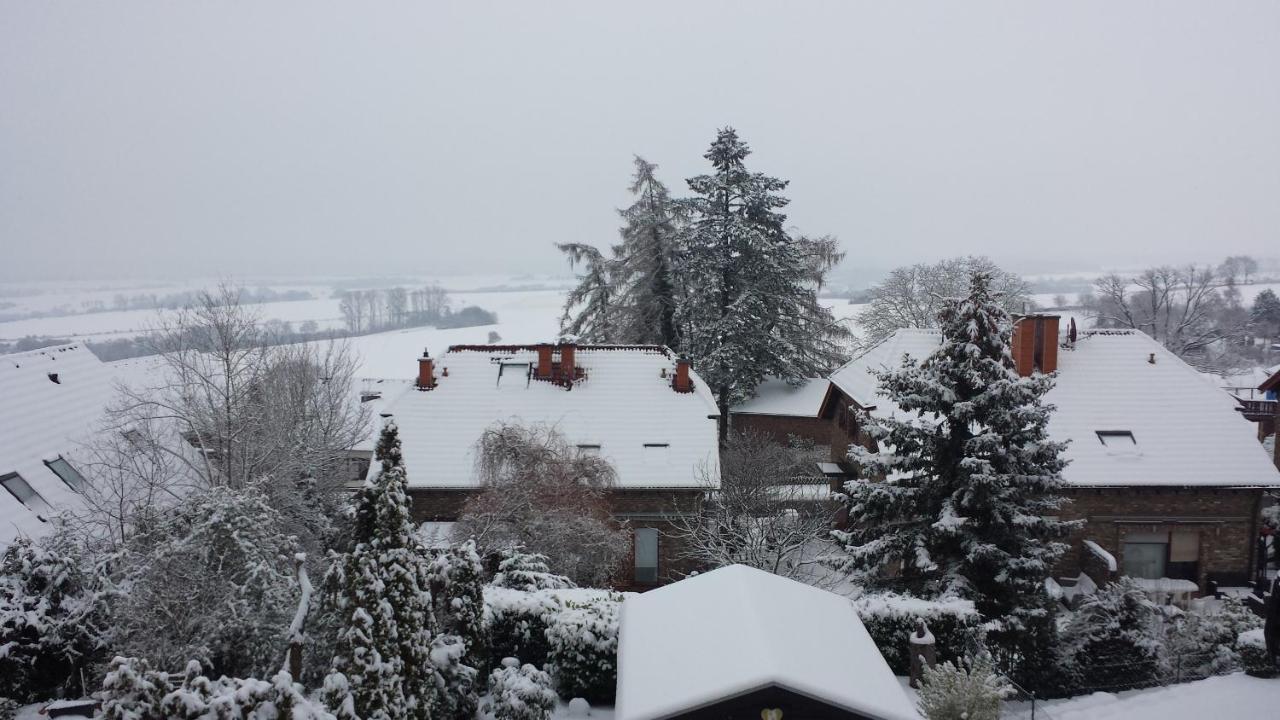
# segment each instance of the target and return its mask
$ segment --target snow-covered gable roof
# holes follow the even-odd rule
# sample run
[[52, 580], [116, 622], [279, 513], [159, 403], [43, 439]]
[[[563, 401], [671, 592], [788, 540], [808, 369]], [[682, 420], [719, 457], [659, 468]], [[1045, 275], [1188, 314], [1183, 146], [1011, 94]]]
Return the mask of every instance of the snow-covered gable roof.
[[[115, 393], [111, 370], [82, 345], [72, 344], [21, 353], [0, 356], [0, 462], [0, 478], [16, 472], [48, 505], [53, 512], [80, 504], [79, 495], [45, 463], [61, 457], [84, 476], [88, 475], [83, 444], [95, 432], [103, 410]], [[18, 536], [39, 536], [48, 530], [49, 524], [41, 520], [41, 514], [20, 501], [10, 492], [0, 489], [0, 545], [6, 545]]]
[[831, 382], [825, 378], [806, 378], [797, 386], [777, 378], [770, 378], [757, 387], [755, 396], [731, 409], [733, 414], [748, 414], [807, 417], [817, 418]]
[[384, 415], [389, 414], [391, 406], [395, 404], [403, 394], [411, 389], [414, 382], [405, 379], [357, 378], [353, 383], [353, 401], [359, 402], [369, 409], [369, 433], [352, 450], [372, 452], [375, 448], [379, 433], [385, 420]]
[[[1138, 331], [1114, 330], [1082, 334], [1073, 348], [1062, 348], [1058, 354], [1058, 381], [1045, 400], [1056, 407], [1049, 424], [1050, 437], [1056, 441], [1071, 440], [1065, 455], [1071, 461], [1062, 475], [1069, 484], [1091, 486], [1215, 486], [1248, 487], [1280, 485], [1280, 474], [1257, 448], [1256, 429], [1235, 410], [1236, 400], [1150, 337]], [[941, 336], [936, 330], [902, 330], [834, 373], [832, 381], [862, 407], [875, 406], [874, 415], [890, 415], [901, 411], [879, 392], [871, 370], [898, 367], [904, 353], [922, 361], [941, 344]], [[1104, 443], [1098, 432], [1132, 432], [1133, 442], [1127, 446]]]
[[[676, 361], [668, 349], [656, 346], [603, 347], [577, 346], [575, 363], [585, 374], [570, 388], [528, 377], [529, 368], [537, 363], [535, 347], [454, 346], [436, 361], [436, 387], [429, 391], [408, 390], [386, 408], [398, 424], [410, 487], [465, 488], [478, 485], [474, 472], [474, 447], [484, 431], [499, 421], [552, 425], [570, 441], [610, 460], [617, 471], [618, 487], [700, 487], [704, 469], [714, 470], [717, 456], [717, 411], [713, 397], [696, 373], [692, 373], [694, 392], [680, 394], [670, 387]], [[406, 369], [416, 371], [412, 358], [406, 358]]]
[[622, 606], [618, 661], [618, 689], [616, 713], [617, 720], [659, 720], [768, 687], [777, 687], [873, 718], [916, 718], [911, 704], [846, 597], [739, 564], [705, 573], [626, 599]]

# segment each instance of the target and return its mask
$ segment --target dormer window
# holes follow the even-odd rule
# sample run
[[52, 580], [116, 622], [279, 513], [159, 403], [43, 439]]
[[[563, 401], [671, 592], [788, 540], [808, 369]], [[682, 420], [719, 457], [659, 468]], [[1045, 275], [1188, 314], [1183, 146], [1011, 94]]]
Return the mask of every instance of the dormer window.
[[43, 515], [49, 514], [52, 509], [45, 499], [29, 485], [26, 480], [17, 473], [10, 473], [0, 477], [0, 485], [13, 496], [34, 512], [41, 516], [40, 520], [45, 521]]

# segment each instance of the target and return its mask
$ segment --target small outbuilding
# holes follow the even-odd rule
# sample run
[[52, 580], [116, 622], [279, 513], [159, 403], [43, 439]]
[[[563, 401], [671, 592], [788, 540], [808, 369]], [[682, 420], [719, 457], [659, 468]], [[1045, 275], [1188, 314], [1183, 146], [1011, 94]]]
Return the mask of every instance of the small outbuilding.
[[621, 613], [616, 720], [712, 719], [729, 720], [786, 720], [849, 719], [896, 720], [919, 717], [907, 695], [845, 597], [746, 566], [734, 565], [699, 575], [626, 599]]

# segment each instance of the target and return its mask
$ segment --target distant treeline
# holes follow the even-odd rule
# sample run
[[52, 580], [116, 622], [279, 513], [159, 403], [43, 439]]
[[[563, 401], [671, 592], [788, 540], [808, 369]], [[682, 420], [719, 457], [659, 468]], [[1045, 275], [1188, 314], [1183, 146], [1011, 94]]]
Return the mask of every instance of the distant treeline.
[[[127, 295], [122, 293], [116, 294], [110, 302], [103, 300], [87, 300], [80, 303], [78, 308], [69, 304], [63, 304], [47, 310], [16, 313], [0, 313], [0, 322], [116, 311], [166, 309], [172, 310], [190, 306], [197, 296], [199, 291], [183, 291], [169, 294], [142, 293]], [[308, 291], [298, 290], [279, 291], [265, 287], [253, 289], [240, 289], [240, 302], [244, 304], [282, 302], [314, 299], [314, 295]], [[14, 303], [0, 303], [0, 309], [15, 307]]]
[[348, 331], [353, 335], [412, 327], [431, 326], [442, 328], [470, 327], [497, 323], [497, 315], [476, 306], [468, 306], [456, 311], [452, 309], [448, 293], [437, 284], [411, 289], [397, 287], [386, 289], [338, 290], [333, 294], [339, 301], [339, 308]]

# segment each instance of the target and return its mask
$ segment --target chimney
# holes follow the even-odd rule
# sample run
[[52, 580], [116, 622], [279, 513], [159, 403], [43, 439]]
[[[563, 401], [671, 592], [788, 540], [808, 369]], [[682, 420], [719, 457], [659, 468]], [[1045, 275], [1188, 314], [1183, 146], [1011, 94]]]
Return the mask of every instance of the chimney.
[[677, 392], [682, 393], [687, 393], [692, 392], [692, 384], [690, 376], [690, 364], [687, 358], [682, 356], [676, 360], [676, 368], [672, 384], [673, 389]]
[[535, 378], [545, 380], [550, 378], [552, 374], [552, 345], [544, 343], [537, 346], [537, 366], [535, 372]]
[[430, 390], [434, 388], [436, 384], [434, 373], [434, 361], [430, 356], [428, 351], [425, 347], [422, 357], [418, 358], [419, 367], [416, 385], [419, 390]]
[[576, 344], [572, 343], [565, 343], [560, 346], [560, 376], [563, 383], [570, 384], [574, 381], [576, 376], [575, 365]]
[[1053, 315], [1029, 315], [1016, 319], [1011, 344], [1011, 350], [1017, 371], [1020, 376], [1026, 377], [1038, 372], [1047, 374], [1057, 370], [1059, 316]]

